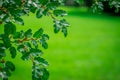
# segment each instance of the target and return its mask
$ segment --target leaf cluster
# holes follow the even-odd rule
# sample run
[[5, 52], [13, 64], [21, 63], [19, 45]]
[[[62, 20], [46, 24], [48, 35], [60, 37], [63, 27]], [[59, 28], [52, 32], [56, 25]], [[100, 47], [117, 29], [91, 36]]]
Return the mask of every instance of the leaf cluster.
[[[48, 47], [47, 41], [49, 38], [50, 37], [46, 34], [44, 34], [44, 30], [41, 28], [37, 31], [34, 33], [33, 34], [31, 29], [26, 30], [28, 31], [23, 31], [17, 32], [14, 24], [12, 23], [6, 23], [4, 26], [4, 34], [1, 34], [2, 43], [1, 41], [0, 46], [0, 61], [1, 59], [0, 63], [2, 66], [0, 68], [1, 70], [0, 71], [3, 76], [2, 78], [4, 79], [8, 79], [9, 76], [11, 76], [11, 71], [14, 71], [15, 70], [15, 66], [12, 62], [8, 61], [3, 61], [5, 56], [6, 56], [6, 50], [9, 50], [10, 55], [11, 53], [11, 58], [15, 58], [17, 54], [17, 52], [20, 52], [22, 55], [21, 59], [24, 60], [30, 60], [34, 63], [36, 63], [36, 65], [32, 64], [35, 66], [37, 66], [39, 64], [44, 65], [48, 65], [48, 63], [42, 58], [41, 57], [43, 53], [39, 48], [38, 45], [40, 45], [45, 49], [49, 48]], [[47, 70], [45, 67], [47, 66], [40, 67], [42, 66], [39, 66], [39, 68], [42, 69], [42, 68]], [[47, 74], [42, 75], [44, 76]], [[34, 70], [33, 68], [32, 72]], [[41, 70], [40, 70], [40, 72], [41, 74]], [[46, 79], [48, 77], [47, 75]], [[35, 75], [34, 73], [33, 75]], [[41, 78], [40, 76], [39, 78]], [[35, 80], [34, 78], [33, 80]]]
[[105, 2], [108, 2], [109, 7], [112, 8], [114, 7], [115, 9], [115, 13], [118, 13], [120, 9], [120, 1], [118, 0], [95, 0], [92, 6], [93, 12], [96, 13], [103, 11], [105, 7], [108, 7], [102, 4]]
[[6, 61], [5, 58], [7, 53], [9, 53], [11, 54], [11, 58], [16, 58], [18, 52], [20, 52], [22, 54], [21, 59], [25, 61], [26, 60], [31, 60], [33, 64], [32, 71], [32, 80], [48, 80], [49, 74], [48, 70], [47, 70], [46, 66], [48, 66], [48, 62], [43, 58], [42, 57], [43, 52], [42, 51], [40, 48], [40, 46], [45, 49], [49, 48], [48, 47], [47, 41], [49, 38], [48, 34], [46, 34], [44, 33], [44, 29], [41, 28], [37, 30], [37, 31], [33, 33], [32, 29], [28, 28], [29, 29], [25, 31], [25, 30], [18, 31], [15, 24], [13, 23], [17, 23], [21, 25], [24, 25], [24, 21], [21, 17], [21, 16], [28, 15], [31, 13], [35, 14], [36, 18], [40, 19], [41, 18], [45, 16], [49, 16], [52, 18], [54, 25], [54, 32], [57, 33], [60, 31], [63, 32], [63, 33], [66, 38], [67, 34], [67, 28], [69, 25], [69, 23], [64, 19], [60, 19], [62, 20], [57, 19], [58, 16], [62, 17], [67, 15], [66, 11], [65, 11], [61, 9], [57, 9], [57, 7], [58, 7], [64, 3], [64, 0], [0, 0], [0, 25], [3, 24], [4, 26], [4, 33], [0, 34], [0, 78], [3, 80], [9, 80], [7, 79], [11, 76], [11, 72], [15, 70], [15, 65], [10, 61]]

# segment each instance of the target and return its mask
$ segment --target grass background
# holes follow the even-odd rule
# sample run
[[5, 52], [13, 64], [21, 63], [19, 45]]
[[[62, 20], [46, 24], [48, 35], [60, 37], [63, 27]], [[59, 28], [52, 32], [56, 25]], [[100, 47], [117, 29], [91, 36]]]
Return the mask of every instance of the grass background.
[[[65, 17], [70, 24], [71, 25], [68, 29], [68, 35], [65, 39], [62, 33], [54, 34], [53, 29], [53, 24], [52, 19], [48, 17], [44, 17], [40, 19], [36, 19], [36, 18], [32, 13], [29, 17], [25, 16], [23, 18], [25, 22], [25, 26], [23, 26], [17, 25], [18, 30], [22, 30], [20, 29], [26, 30], [31, 27], [33, 31], [35, 31], [41, 27], [45, 29], [45, 33], [49, 33], [50, 38], [49, 42], [48, 40], [49, 48], [46, 50], [43, 49], [44, 53], [43, 57], [47, 60], [50, 64], [48, 68], [50, 73], [50, 77], [49, 80], [120, 80], [120, 17], [114, 17], [109, 15], [103, 14], [102, 15], [89, 13], [87, 9], [85, 8], [64, 8], [67, 12], [68, 10], [68, 15], [69, 16]], [[31, 80], [31, 62], [29, 61], [22, 61], [20, 58], [21, 54], [19, 52], [16, 59], [15, 60], [8, 58], [6, 59], [9, 59], [14, 62], [16, 66], [16, 70], [10, 78], [9, 80]]]

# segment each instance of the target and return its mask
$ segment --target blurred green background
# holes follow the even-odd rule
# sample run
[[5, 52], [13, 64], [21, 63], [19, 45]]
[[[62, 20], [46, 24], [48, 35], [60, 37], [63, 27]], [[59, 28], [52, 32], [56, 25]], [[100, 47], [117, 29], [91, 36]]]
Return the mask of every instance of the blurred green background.
[[[49, 42], [48, 40], [49, 48], [46, 50], [43, 49], [44, 54], [43, 56], [49, 63], [50, 64], [48, 68], [50, 75], [49, 80], [120, 80], [120, 17], [116, 16], [111, 16], [107, 14], [94, 14], [90, 12], [87, 8], [83, 7], [79, 8], [73, 7], [72, 8], [68, 7], [61, 7], [68, 12], [68, 16], [65, 17], [70, 24], [71, 25], [68, 29], [68, 36], [65, 38], [62, 33], [54, 34], [53, 28], [53, 24], [52, 19], [48, 17], [44, 17], [40, 19], [36, 19], [35, 15], [31, 14], [30, 16], [24, 16], [23, 18], [25, 22], [25, 26], [23, 26], [17, 25], [18, 30], [26, 30], [31, 27], [33, 31], [35, 31], [41, 27], [45, 29], [44, 31], [49, 34], [50, 38]], [[31, 62], [29, 61], [22, 61], [20, 58], [21, 54], [19, 52], [16, 59], [10, 59], [10, 56], [6, 58], [9, 59], [16, 65], [16, 71], [12, 73], [12, 75], [9, 80], [31, 80]], [[9, 55], [9, 54], [10, 53], [6, 54]]]

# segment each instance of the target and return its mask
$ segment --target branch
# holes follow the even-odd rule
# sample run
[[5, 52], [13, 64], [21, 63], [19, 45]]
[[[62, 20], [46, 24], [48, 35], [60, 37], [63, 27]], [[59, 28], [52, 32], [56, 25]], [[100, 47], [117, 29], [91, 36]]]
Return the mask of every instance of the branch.
[[[52, 19], [56, 19], [52, 12], [51, 13], [49, 9], [48, 12], [52, 18]], [[42, 5], [41, 4], [41, 8], [46, 9], [46, 6]]]
[[52, 12], [48, 11], [48, 12], [52, 18], [52, 19], [56, 19], [54, 15], [53, 16]]
[[25, 42], [23, 41], [28, 41], [32, 39], [25, 38], [21, 40], [17, 40], [21, 43]]
[[34, 62], [34, 58], [31, 54], [30, 57], [31, 60], [33, 64]]
[[24, 43], [22, 42], [33, 40], [38, 40], [35, 38], [26, 38], [25, 36], [25, 38], [21, 40], [19, 38], [18, 42], [20, 43]]

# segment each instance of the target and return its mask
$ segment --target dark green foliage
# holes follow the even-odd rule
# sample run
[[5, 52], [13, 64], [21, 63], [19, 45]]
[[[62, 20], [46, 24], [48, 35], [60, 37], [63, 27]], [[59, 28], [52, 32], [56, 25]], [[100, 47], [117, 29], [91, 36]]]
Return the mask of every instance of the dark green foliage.
[[88, 7], [89, 8], [91, 8], [91, 6], [94, 13], [98, 13], [105, 12], [109, 14], [120, 16], [120, 0], [66, 0], [66, 4], [74, 4], [75, 2], [79, 4], [80, 7], [81, 3], [82, 5], [84, 1], [84, 5]]
[[60, 25], [59, 24], [55, 24], [54, 27], [54, 32], [57, 33], [60, 31]]
[[14, 34], [16, 32], [16, 28], [14, 24], [10, 22], [8, 24], [7, 22], [4, 26], [4, 31], [6, 35]]
[[39, 9], [36, 14], [36, 15], [37, 18], [41, 18], [43, 15], [43, 11], [40, 9]]
[[[48, 62], [44, 59], [41, 57], [43, 53], [39, 48], [39, 44], [40, 46], [41, 44], [42, 48], [47, 49], [48, 47], [47, 41], [49, 38], [50, 37], [46, 34], [44, 34], [44, 30], [41, 28], [39, 29], [35, 32], [28, 28], [28, 30], [24, 31], [25, 30], [18, 31], [20, 30], [16, 30], [16, 26], [15, 23], [17, 23], [21, 25], [24, 25], [24, 22], [21, 16], [28, 15], [32, 12], [33, 13], [36, 15], [36, 18], [40, 18], [45, 16], [49, 16], [53, 19], [54, 23], [54, 32], [56, 33], [60, 31], [60, 30], [64, 33], [65, 37], [67, 34], [67, 30], [66, 28], [70, 25], [64, 19], [60, 20], [57, 19], [56, 16], [64, 16], [68, 14], [65, 11], [57, 9], [58, 6], [62, 4], [63, 4], [64, 0], [25, 0], [0, 0], [0, 25], [3, 24], [4, 24], [4, 33], [2, 34], [0, 33], [0, 72], [0, 79], [4, 80], [8, 80], [9, 76], [11, 76], [11, 72], [15, 70], [15, 66], [11, 61], [7, 61], [5, 60], [6, 54], [6, 50], [9, 50], [8, 54], [9, 53], [11, 54], [11, 58], [16, 58], [17, 52], [20, 52], [22, 54], [21, 59], [24, 60], [31, 60], [33, 64], [32, 71], [32, 80], [48, 80], [49, 74], [49, 73], [46, 68], [47, 65], [48, 67]], [[1, 77], [1, 73], [3, 76], [5, 77]], [[18, 27], [17, 29], [19, 29]], [[59, 27], [59, 31], [58, 29]], [[35, 33], [32, 33], [33, 32]]]
[[36, 32], [34, 33], [33, 37], [38, 38], [42, 35], [43, 31], [43, 29], [41, 28]]
[[8, 60], [5, 64], [5, 67], [10, 70], [13, 71], [15, 70], [15, 67], [13, 63], [9, 61]]
[[49, 40], [49, 36], [47, 34], [43, 34], [42, 37], [42, 39], [47, 40]]
[[66, 11], [60, 10], [54, 10], [54, 12], [53, 12], [55, 16], [66, 16], [67, 15]]
[[59, 5], [59, 3], [57, 2], [52, 2], [47, 4], [47, 9], [48, 7], [51, 11], [52, 10], [56, 9]]
[[21, 33], [19, 32], [15, 32], [13, 36], [14, 39], [20, 38], [21, 37]]
[[119, 16], [120, 10], [120, 1], [118, 0], [97, 0], [99, 1], [95, 1], [92, 6], [93, 10], [93, 12], [101, 12], [102, 11], [112, 13], [116, 15], [117, 13]]
[[2, 65], [1, 70], [2, 68], [1, 73], [1, 75], [5, 75], [1, 77], [3, 78], [1, 79], [5, 80], [8, 80], [8, 77], [11, 76], [11, 72], [15, 70], [15, 66], [12, 62], [8, 61], [4, 62], [6, 61], [2, 60]]
[[[49, 73], [46, 68], [43, 68], [49, 64], [47, 63], [49, 62], [45, 61], [45, 59], [38, 57], [36, 57], [34, 63], [33, 62], [32, 73], [32, 79], [35, 80], [48, 80], [49, 76]], [[41, 68], [40, 69], [40, 67], [41, 67]]]
[[65, 38], [67, 35], [67, 28], [66, 27], [62, 27], [62, 33], [63, 31]]
[[24, 45], [22, 44], [23, 45], [19, 45], [17, 48], [18, 51], [22, 53], [25, 53]]
[[40, 39], [40, 43], [41, 43], [43, 48], [46, 49], [48, 48], [48, 45], [45, 39]]
[[39, 0], [39, 1], [42, 5], [46, 5], [49, 1], [50, 0]]
[[38, 48], [38, 45], [36, 40], [31, 40], [31, 41], [35, 48]]
[[15, 47], [10, 47], [10, 50], [9, 48], [11, 55], [11, 57], [14, 58], [16, 57], [16, 51]]
[[6, 48], [7, 48], [11, 47], [11, 44], [10, 39], [8, 35], [4, 34], [2, 37], [3, 42]]
[[37, 56], [42, 55], [42, 51], [38, 49], [32, 48], [30, 50], [30, 54], [36, 57]]
[[110, 1], [112, 2], [106, 1], [102, 1], [103, 6], [104, 4], [103, 8], [104, 8], [103, 12], [110, 13], [108, 14], [116, 15], [120, 16], [120, 0], [119, 2], [117, 1]]
[[57, 33], [58, 33], [61, 29], [65, 37], [67, 36], [67, 28], [69, 25], [68, 21], [67, 23], [65, 19], [61, 20], [55, 20], [54, 23], [54, 32]]
[[49, 76], [49, 73], [46, 68], [43, 68], [42, 71], [43, 73], [42, 80], [48, 80]]
[[18, 17], [16, 17], [14, 18], [16, 22], [22, 25], [24, 25], [24, 23], [22, 19]]
[[0, 60], [1, 58], [6, 56], [5, 50], [1, 48], [0, 49]]
[[93, 9], [93, 11], [94, 13], [103, 11], [103, 6], [102, 2], [97, 2], [92, 5]]
[[24, 46], [28, 47], [30, 49], [31, 48], [31, 44], [28, 42], [24, 42]]
[[26, 38], [30, 38], [32, 35], [32, 30], [30, 29], [28, 29], [24, 34]]
[[23, 52], [21, 59], [24, 60], [29, 60], [30, 56], [29, 57], [30, 53], [26, 53], [28, 52], [24, 53]]
[[5, 49], [5, 47], [3, 43], [0, 43], [0, 60], [1, 58], [6, 56]]
[[48, 65], [48, 62], [44, 59], [40, 57], [37, 57], [33, 60], [36, 60], [34, 61], [40, 65], [41, 65], [45, 66]]

